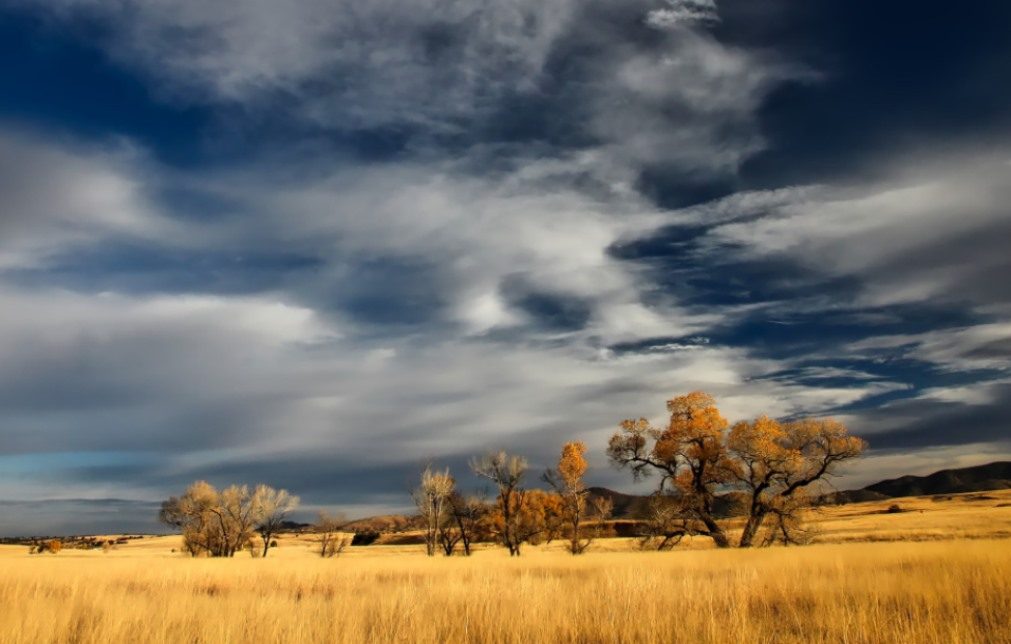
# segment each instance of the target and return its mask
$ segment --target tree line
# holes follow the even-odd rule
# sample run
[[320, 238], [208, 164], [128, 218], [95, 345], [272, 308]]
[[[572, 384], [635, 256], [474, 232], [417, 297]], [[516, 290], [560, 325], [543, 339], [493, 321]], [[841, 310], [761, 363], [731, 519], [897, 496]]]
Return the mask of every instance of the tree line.
[[[861, 455], [867, 445], [837, 420], [813, 418], [779, 421], [764, 415], [730, 425], [708, 393], [696, 391], [667, 401], [667, 422], [657, 427], [644, 417], [624, 420], [608, 442], [607, 455], [614, 466], [630, 471], [635, 480], [656, 475], [659, 481], [639, 522], [642, 544], [666, 550], [686, 536], [706, 536], [722, 549], [734, 545], [721, 519], [727, 512], [744, 516], [744, 524], [736, 546], [800, 543], [806, 539], [800, 512], [814, 501], [819, 484], [835, 473], [840, 464]], [[607, 499], [590, 495], [584, 479], [588, 466], [583, 442], [566, 442], [555, 466], [540, 475], [549, 490], [527, 487], [530, 469], [525, 458], [498, 450], [470, 461], [470, 471], [493, 484], [494, 498], [462, 494], [449, 470], [425, 468], [412, 495], [427, 554], [471, 555], [473, 543], [492, 540], [507, 549], [511, 556], [520, 556], [523, 545], [565, 539], [569, 553], [580, 555], [602, 534], [612, 509]], [[300, 502], [297, 496], [262, 484], [252, 488], [234, 485], [220, 491], [202, 480], [162, 504], [160, 520], [181, 530], [188, 554], [229, 557], [244, 549], [266, 558], [278, 533]], [[342, 515], [322, 514], [311, 529], [322, 557], [338, 556], [350, 543]]]

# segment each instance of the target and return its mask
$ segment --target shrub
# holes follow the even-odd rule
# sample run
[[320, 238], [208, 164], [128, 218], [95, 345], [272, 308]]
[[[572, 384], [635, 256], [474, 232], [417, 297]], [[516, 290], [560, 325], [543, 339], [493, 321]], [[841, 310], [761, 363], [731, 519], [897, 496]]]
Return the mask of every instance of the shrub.
[[380, 533], [377, 531], [365, 530], [367, 531], [356, 532], [352, 539], [351, 545], [370, 545], [376, 541], [380, 537]]
[[56, 554], [62, 550], [63, 544], [59, 539], [51, 539], [36, 545], [35, 548], [37, 553], [44, 553], [48, 552], [54, 554]]

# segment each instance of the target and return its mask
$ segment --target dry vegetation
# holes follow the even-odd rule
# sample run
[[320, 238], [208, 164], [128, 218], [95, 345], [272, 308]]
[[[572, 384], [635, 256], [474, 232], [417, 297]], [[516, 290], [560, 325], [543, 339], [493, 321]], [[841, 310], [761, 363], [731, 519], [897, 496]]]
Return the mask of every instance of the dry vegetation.
[[[299, 641], [648, 642], [1011, 642], [1011, 541], [999, 538], [1011, 533], [1011, 491], [833, 507], [819, 512], [819, 543], [810, 546], [718, 551], [707, 537], [688, 538], [675, 552], [638, 552], [632, 539], [603, 539], [581, 558], [568, 555], [564, 541], [526, 549], [522, 558], [509, 558], [506, 549], [483, 544], [472, 557], [428, 558], [423, 545], [351, 547], [340, 559], [320, 559], [310, 538], [284, 535], [271, 558], [195, 559], [179, 553], [180, 537], [136, 539], [112, 552], [65, 550], [58, 555], [28, 555], [26, 546], [0, 548], [0, 642], [295, 642]], [[888, 513], [893, 502], [908, 511]]]

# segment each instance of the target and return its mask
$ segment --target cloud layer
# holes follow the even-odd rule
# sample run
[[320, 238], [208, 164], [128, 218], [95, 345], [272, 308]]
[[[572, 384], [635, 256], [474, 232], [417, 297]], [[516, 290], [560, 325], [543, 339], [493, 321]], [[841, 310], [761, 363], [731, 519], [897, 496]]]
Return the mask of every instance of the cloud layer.
[[[717, 395], [729, 417], [836, 413], [872, 442], [873, 454], [852, 471], [850, 482], [1007, 455], [1009, 320], [1007, 208], [1011, 150], [998, 112], [980, 122], [992, 135], [986, 144], [948, 124], [941, 100], [921, 107], [936, 118], [904, 122], [902, 138], [851, 146], [830, 136], [839, 95], [855, 105], [882, 82], [846, 41], [850, 7], [801, 10], [781, 3], [689, 2], [477, 2], [230, 2], [6, 2], [3, 17], [26, 24], [46, 47], [18, 53], [36, 69], [67, 47], [96, 52], [88, 74], [123, 74], [147, 93], [116, 109], [154, 117], [116, 126], [98, 115], [90, 122], [34, 120], [32, 104], [0, 112], [0, 494], [15, 504], [0, 516], [0, 533], [16, 530], [22, 501], [58, 500], [67, 524], [40, 510], [32, 529], [89, 530], [88, 499], [120, 498], [127, 514], [201, 476], [217, 482], [264, 480], [294, 489], [313, 507], [338, 503], [361, 514], [404, 507], [409, 482], [428, 460], [463, 470], [468, 457], [489, 447], [520, 451], [545, 467], [564, 440], [582, 439], [592, 447], [595, 482], [626, 488], [630, 482], [605, 466], [601, 447], [617, 421], [631, 415], [659, 416], [666, 397], [700, 387]], [[986, 77], [976, 59], [953, 50], [964, 77]], [[889, 114], [854, 110], [850, 118], [870, 130]], [[70, 105], [87, 91], [66, 82], [59, 90]], [[908, 77], [924, 95], [933, 78], [926, 73]], [[969, 88], [959, 88], [969, 105], [987, 105]], [[813, 136], [825, 138], [821, 151], [804, 147]]]

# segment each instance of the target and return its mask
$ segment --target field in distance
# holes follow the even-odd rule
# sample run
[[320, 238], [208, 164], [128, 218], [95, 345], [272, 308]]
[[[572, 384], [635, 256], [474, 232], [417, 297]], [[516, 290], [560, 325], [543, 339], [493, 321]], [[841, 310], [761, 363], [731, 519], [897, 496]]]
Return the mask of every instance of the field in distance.
[[559, 543], [527, 548], [520, 559], [510, 559], [503, 549], [485, 545], [469, 558], [425, 558], [422, 546], [360, 546], [330, 561], [315, 556], [306, 537], [285, 536], [267, 559], [191, 559], [178, 553], [179, 537], [152, 537], [131, 541], [109, 552], [65, 550], [57, 555], [29, 555], [26, 546], [0, 546], [0, 642], [381, 642], [404, 641], [439, 642], [1011, 642], [1011, 490], [935, 497], [919, 497], [825, 508], [811, 518], [819, 524], [817, 543], [811, 546], [741, 550], [713, 550], [706, 539], [687, 540], [673, 552], [642, 552], [631, 539], [602, 539], [584, 556], [571, 557]]

